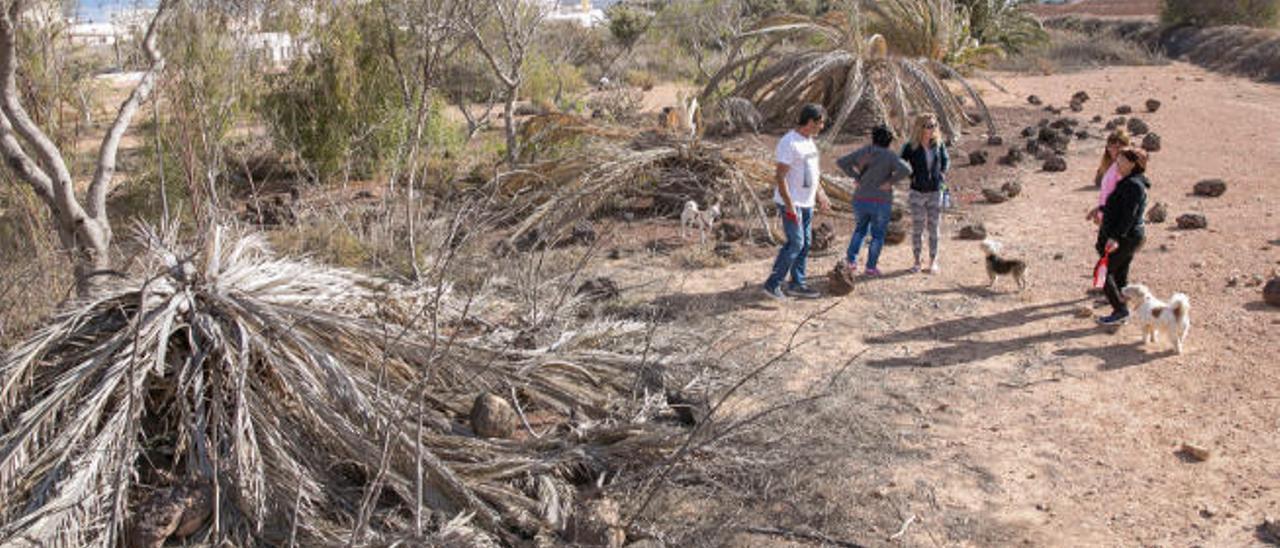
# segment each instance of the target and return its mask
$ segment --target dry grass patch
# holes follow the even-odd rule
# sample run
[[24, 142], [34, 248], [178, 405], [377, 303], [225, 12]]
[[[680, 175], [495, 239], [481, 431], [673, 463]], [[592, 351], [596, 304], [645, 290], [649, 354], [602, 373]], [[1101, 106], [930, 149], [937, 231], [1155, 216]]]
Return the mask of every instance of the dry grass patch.
[[1160, 53], [1133, 41], [1109, 34], [1094, 35], [1068, 30], [1052, 29], [1048, 31], [1051, 40], [1045, 45], [1029, 49], [1023, 53], [997, 62], [992, 68], [1000, 70], [1029, 73], [1051, 74], [1109, 66], [1135, 66], [1160, 65], [1168, 62]]

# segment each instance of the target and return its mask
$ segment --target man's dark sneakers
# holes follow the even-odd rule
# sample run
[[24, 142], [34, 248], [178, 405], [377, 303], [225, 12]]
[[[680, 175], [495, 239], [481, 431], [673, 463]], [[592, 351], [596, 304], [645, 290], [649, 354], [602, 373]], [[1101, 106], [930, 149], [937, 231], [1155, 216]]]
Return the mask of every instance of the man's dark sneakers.
[[821, 297], [821, 293], [807, 286], [793, 286], [788, 288], [787, 294], [794, 297], [802, 299], [816, 299]]
[[781, 301], [786, 299], [786, 295], [782, 291], [780, 287], [775, 287], [771, 288], [765, 285], [762, 289], [765, 294], [770, 298]]
[[1129, 314], [1128, 312], [1119, 312], [1106, 316], [1102, 317], [1097, 320], [1100, 325], [1107, 326], [1115, 326], [1124, 325], [1127, 321]]

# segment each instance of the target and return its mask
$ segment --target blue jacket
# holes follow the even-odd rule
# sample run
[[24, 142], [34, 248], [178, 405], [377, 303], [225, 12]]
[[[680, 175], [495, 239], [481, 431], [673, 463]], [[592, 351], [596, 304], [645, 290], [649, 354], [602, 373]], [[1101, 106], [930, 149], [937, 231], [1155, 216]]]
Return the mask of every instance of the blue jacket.
[[940, 143], [933, 147], [935, 158], [932, 170], [927, 167], [926, 149], [922, 147], [914, 147], [908, 142], [903, 148], [900, 156], [909, 163], [912, 169], [912, 178], [910, 188], [920, 192], [934, 192], [942, 190], [945, 183], [945, 173], [949, 168], [949, 158], [946, 147]]

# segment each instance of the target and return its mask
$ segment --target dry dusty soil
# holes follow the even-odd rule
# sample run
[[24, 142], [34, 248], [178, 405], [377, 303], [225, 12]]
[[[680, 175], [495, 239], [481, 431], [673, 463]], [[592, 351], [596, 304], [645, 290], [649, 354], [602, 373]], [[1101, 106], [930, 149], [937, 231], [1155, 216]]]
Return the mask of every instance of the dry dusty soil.
[[1031, 11], [1042, 17], [1051, 17], [1067, 15], [1085, 15], [1097, 17], [1134, 18], [1153, 18], [1158, 16], [1161, 2], [1157, 0], [1082, 0], [1065, 4], [1055, 5], [1046, 4], [1030, 6]]
[[[1094, 226], [1082, 218], [1096, 197], [1091, 181], [1102, 143], [1097, 137], [1073, 144], [1064, 173], [1043, 173], [1036, 162], [1017, 168], [966, 168], [960, 160], [952, 179], [974, 185], [1021, 179], [1024, 194], [1004, 204], [972, 203], [950, 211], [945, 222], [940, 275], [909, 274], [910, 245], [887, 247], [880, 263], [885, 277], [861, 282], [850, 296], [778, 303], [765, 299], [758, 290], [771, 261], [758, 258], [721, 267], [675, 271], [664, 261], [612, 260], [605, 268], [649, 298], [675, 309], [687, 328], [727, 334], [721, 345], [741, 363], [759, 363], [783, 349], [797, 325], [820, 312], [799, 330], [792, 356], [746, 394], [732, 412], [744, 413], [776, 398], [809, 394], [848, 364], [830, 398], [783, 411], [788, 434], [762, 443], [785, 450], [784, 472], [757, 482], [758, 501], [742, 503], [757, 526], [808, 530], [861, 545], [948, 546], [1251, 546], [1266, 537], [1258, 528], [1265, 515], [1280, 516], [1280, 311], [1266, 306], [1252, 276], [1270, 277], [1280, 263], [1280, 187], [1280, 86], [1259, 84], [1176, 63], [1165, 67], [1113, 68], [1056, 76], [998, 75], [1008, 92], [986, 91], [1014, 145], [1021, 125], [1047, 114], [1027, 107], [1024, 98], [1033, 93], [1062, 106], [1077, 89], [1093, 97], [1079, 116], [1096, 136], [1102, 129], [1086, 122], [1097, 113], [1109, 119], [1118, 105], [1129, 104], [1163, 137], [1164, 148], [1150, 160], [1151, 200], [1169, 203], [1170, 222], [1149, 226], [1148, 242], [1133, 266], [1131, 281], [1147, 284], [1163, 299], [1177, 290], [1191, 296], [1193, 326], [1185, 354], [1143, 345], [1134, 325], [1109, 333], [1078, 314], [1084, 306], [1098, 316], [1106, 309], [1086, 294], [1094, 259]], [[1030, 262], [1032, 288], [1020, 294], [1007, 279], [988, 291], [978, 245], [955, 238], [959, 225], [982, 220], [1008, 252]], [[1225, 179], [1230, 189], [1218, 199], [1191, 196], [1193, 183], [1209, 176]], [[730, 545], [773, 546], [797, 540], [743, 531]], [[1191, 211], [1209, 218], [1205, 230], [1178, 230], [1172, 219]], [[1209, 459], [1199, 462], [1178, 451], [1184, 441], [1208, 449]], [[820, 279], [837, 259], [832, 255], [813, 259], [809, 274]], [[691, 489], [685, 504], [693, 509], [715, 507]], [[1150, 115], [1141, 106], [1148, 97], [1163, 100], [1163, 108]]]

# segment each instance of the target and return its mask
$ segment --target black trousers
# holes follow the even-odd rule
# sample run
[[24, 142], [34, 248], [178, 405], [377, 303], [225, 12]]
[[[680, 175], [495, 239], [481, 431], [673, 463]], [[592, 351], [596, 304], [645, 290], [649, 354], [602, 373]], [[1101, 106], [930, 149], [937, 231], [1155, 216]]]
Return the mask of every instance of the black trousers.
[[1130, 267], [1136, 253], [1143, 245], [1145, 239], [1140, 237], [1133, 239], [1118, 240], [1119, 247], [1109, 255], [1108, 261], [1107, 276], [1104, 291], [1106, 297], [1114, 313], [1125, 312], [1127, 308], [1120, 292], [1127, 284]]

